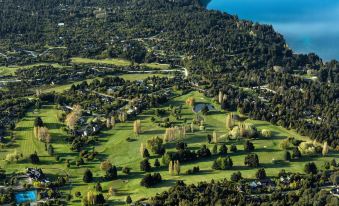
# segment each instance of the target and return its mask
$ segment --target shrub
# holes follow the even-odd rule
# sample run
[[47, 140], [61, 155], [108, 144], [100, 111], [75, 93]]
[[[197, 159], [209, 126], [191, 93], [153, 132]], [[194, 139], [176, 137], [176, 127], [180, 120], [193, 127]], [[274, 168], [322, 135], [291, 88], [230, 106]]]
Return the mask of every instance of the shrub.
[[267, 129], [263, 129], [261, 132], [261, 135], [266, 138], [268, 138], [272, 136], [272, 132], [271, 131]]

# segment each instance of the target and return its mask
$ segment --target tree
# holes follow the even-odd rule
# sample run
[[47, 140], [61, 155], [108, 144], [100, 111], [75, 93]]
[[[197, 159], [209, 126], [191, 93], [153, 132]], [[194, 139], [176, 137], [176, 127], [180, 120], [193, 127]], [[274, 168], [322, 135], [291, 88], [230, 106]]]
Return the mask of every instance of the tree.
[[271, 131], [267, 129], [263, 129], [261, 132], [261, 135], [266, 138], [268, 138], [272, 136], [272, 132]]
[[139, 120], [135, 120], [133, 124], [133, 130], [136, 135], [142, 134], [141, 133], [141, 121]]
[[215, 156], [218, 152], [218, 148], [217, 144], [214, 144], [212, 151], [212, 152]]
[[149, 158], [150, 156], [150, 155], [147, 149], [144, 149], [143, 156], [143, 158]]
[[219, 149], [219, 155], [227, 155], [227, 151], [228, 149], [226, 145], [226, 144], [223, 143]]
[[106, 171], [112, 167], [112, 164], [107, 160], [106, 160], [102, 162], [101, 161], [100, 168], [102, 171]]
[[258, 167], [259, 165], [259, 159], [257, 154], [248, 154], [245, 158], [244, 164], [250, 167]]
[[101, 182], [97, 182], [95, 188], [97, 192], [102, 192], [102, 187], [100, 183]]
[[154, 166], [155, 167], [160, 167], [160, 163], [158, 159], [155, 159]]
[[230, 130], [231, 129], [234, 127], [234, 117], [233, 113], [229, 113], [226, 117], [226, 128]]
[[306, 163], [304, 167], [304, 172], [308, 174], [316, 174], [317, 172], [317, 168], [315, 163], [313, 162], [308, 162], [310, 163]]
[[141, 156], [143, 157], [144, 153], [145, 147], [143, 143], [141, 143], [139, 150]]
[[34, 153], [30, 155], [30, 160], [32, 164], [38, 164], [40, 162], [39, 155], [38, 157], [37, 152], [34, 152]]
[[236, 153], [237, 151], [237, 146], [234, 144], [232, 144], [230, 150], [231, 152]]
[[291, 155], [289, 151], [285, 151], [284, 156], [284, 160], [286, 161], [290, 161], [291, 159]]
[[43, 119], [42, 121], [41, 117], [36, 117], [34, 121], [34, 127], [43, 127], [44, 126]]
[[232, 173], [231, 177], [231, 181], [237, 182], [241, 180], [242, 179], [242, 175], [240, 171]]
[[132, 199], [129, 194], [126, 198], [126, 201], [125, 199], [126, 204], [131, 204], [132, 203]]
[[216, 145], [218, 142], [218, 136], [216, 132], [217, 131], [213, 131], [213, 136], [212, 134], [213, 138], [213, 141]]
[[154, 173], [153, 175], [151, 174], [146, 174], [143, 178], [140, 183], [140, 185], [146, 187], [150, 187], [159, 183], [162, 181], [162, 177], [161, 177], [160, 173]]
[[246, 140], [244, 144], [244, 150], [249, 152], [254, 150], [255, 147], [254, 147], [253, 143], [248, 140]]
[[151, 166], [148, 160], [149, 159], [145, 159], [140, 162], [140, 167], [141, 171], [143, 171], [147, 172], [151, 171]]
[[294, 147], [292, 153], [292, 157], [293, 159], [297, 159], [301, 158], [301, 153], [299, 149], [297, 148], [299, 147]]
[[53, 156], [54, 154], [54, 149], [52, 145], [50, 143], [47, 148], [47, 151], [49, 155]]
[[267, 178], [265, 169], [263, 168], [261, 168], [257, 170], [256, 174], [256, 178], [260, 180], [266, 179]]
[[109, 180], [112, 180], [117, 179], [118, 176], [117, 172], [117, 170], [116, 166], [112, 166], [106, 170], [106, 173], [105, 178]]
[[93, 178], [93, 175], [90, 169], [86, 169], [83, 176], [83, 180], [85, 183], [89, 183], [92, 182]]
[[327, 142], [325, 142], [323, 146], [322, 153], [323, 156], [326, 156], [327, 155], [329, 151], [329, 147]]
[[207, 138], [209, 145], [211, 143], [212, 139], [212, 135], [208, 134], [207, 133]]
[[232, 159], [228, 156], [224, 157], [220, 157], [218, 158], [213, 162], [212, 169], [219, 170], [228, 170], [232, 168], [233, 167], [233, 163]]
[[178, 175], [180, 174], [180, 164], [178, 160], [177, 160], [175, 161], [174, 162], [174, 170], [177, 176]]
[[74, 105], [71, 112], [66, 116], [65, 123], [70, 129], [74, 130], [77, 123], [81, 117], [82, 113], [82, 109], [80, 105]]
[[334, 186], [335, 185], [339, 185], [339, 172], [334, 172], [330, 177], [330, 179]]
[[193, 107], [195, 103], [195, 99], [192, 97], [191, 97], [186, 100], [186, 104], [192, 107]]

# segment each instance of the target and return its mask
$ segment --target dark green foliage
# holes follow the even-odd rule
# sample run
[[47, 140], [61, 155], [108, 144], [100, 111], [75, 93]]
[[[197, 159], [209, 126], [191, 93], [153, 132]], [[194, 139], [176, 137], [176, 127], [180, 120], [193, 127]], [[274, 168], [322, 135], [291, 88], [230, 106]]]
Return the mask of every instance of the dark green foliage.
[[250, 167], [258, 167], [259, 165], [259, 159], [257, 154], [250, 154], [246, 156], [245, 159], [244, 164]]
[[102, 192], [102, 187], [100, 183], [101, 182], [98, 182], [95, 187], [96, 191], [98, 192]]
[[43, 121], [42, 121], [41, 117], [36, 117], [34, 121], [34, 126], [37, 127], [43, 127], [44, 125]]
[[131, 204], [132, 203], [132, 199], [129, 194], [126, 198], [126, 201], [125, 199], [126, 204]]
[[301, 153], [299, 149], [297, 148], [299, 147], [294, 147], [292, 153], [292, 158], [295, 159], [300, 159], [301, 157]]
[[285, 151], [284, 154], [284, 160], [286, 161], [290, 161], [291, 159], [291, 155], [289, 151]]
[[261, 168], [257, 170], [256, 174], [256, 178], [260, 180], [266, 179], [267, 178], [265, 169], [263, 168]]
[[106, 172], [105, 178], [108, 180], [112, 180], [117, 179], [118, 175], [117, 173], [117, 169], [116, 166], [111, 166], [113, 167], [108, 168]]
[[220, 157], [218, 158], [213, 162], [212, 169], [219, 170], [228, 170], [232, 168], [233, 167], [233, 163], [232, 159], [228, 156], [224, 157]]
[[253, 143], [248, 140], [246, 140], [244, 144], [244, 150], [249, 152], [254, 150], [255, 148], [253, 144]]
[[83, 176], [83, 180], [85, 183], [89, 183], [92, 182], [93, 178], [93, 175], [90, 169], [86, 169]]
[[209, 157], [211, 156], [211, 152], [210, 151], [207, 147], [208, 146], [204, 145], [197, 151], [197, 156], [201, 158]]
[[234, 144], [232, 144], [230, 150], [231, 152], [236, 153], [237, 151], [237, 146]]
[[212, 152], [215, 156], [218, 152], [218, 148], [217, 144], [214, 144], [213, 147]]
[[315, 163], [313, 162], [308, 162], [310, 163], [306, 163], [304, 167], [304, 172], [308, 174], [313, 173], [311, 174], [316, 174], [317, 172], [317, 167]]
[[227, 151], [228, 149], [226, 145], [226, 144], [223, 143], [219, 149], [219, 155], [223, 155], [221, 156], [226, 155], [227, 155]]
[[147, 172], [151, 171], [151, 166], [148, 159], [145, 159], [141, 161], [140, 164], [140, 170], [143, 171]]
[[154, 166], [155, 167], [160, 167], [160, 163], [158, 159], [155, 159]]
[[39, 164], [40, 160], [39, 157], [36, 152], [32, 154], [29, 156], [29, 158], [32, 164]]
[[232, 181], [237, 182], [241, 180], [242, 179], [242, 175], [240, 171], [232, 173], [231, 178]]
[[150, 156], [149, 151], [148, 153], [148, 149], [144, 149], [143, 154], [144, 159], [145, 158], [149, 158]]
[[161, 177], [160, 173], [154, 173], [153, 175], [151, 174], [146, 174], [143, 178], [140, 183], [141, 186], [147, 187], [151, 187], [161, 182], [162, 181], [162, 177]]

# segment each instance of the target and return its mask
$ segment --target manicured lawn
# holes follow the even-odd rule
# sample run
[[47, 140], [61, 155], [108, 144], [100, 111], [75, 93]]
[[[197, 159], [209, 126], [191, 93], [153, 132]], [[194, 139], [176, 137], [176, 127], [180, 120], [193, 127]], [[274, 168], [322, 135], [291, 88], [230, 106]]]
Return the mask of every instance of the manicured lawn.
[[[139, 164], [142, 158], [139, 152], [140, 144], [155, 136], [163, 137], [165, 129], [158, 126], [158, 124], [151, 121], [154, 109], [143, 112], [138, 118], [141, 122], [143, 133], [137, 137], [133, 134], [132, 127], [132, 120], [125, 123], [118, 123], [115, 128], [102, 131], [99, 138], [99, 143], [95, 146], [95, 150], [99, 152], [98, 160], [88, 162], [81, 167], [77, 167], [73, 164], [68, 170], [72, 177], [73, 188], [72, 193], [79, 191], [84, 194], [96, 184], [84, 184], [82, 180], [83, 173], [86, 168], [90, 168], [92, 171], [96, 180], [104, 175], [104, 172], [100, 170], [100, 162], [107, 159], [113, 164], [120, 168], [127, 166], [133, 169], [130, 175], [126, 175], [119, 171], [119, 180], [102, 182], [103, 189], [106, 193], [110, 185], [117, 190], [117, 195], [109, 198], [112, 203], [120, 205], [124, 205], [124, 200], [127, 195], [131, 195], [132, 199], [136, 200], [142, 197], [148, 197], [165, 190], [169, 187], [175, 184], [176, 180], [184, 180], [187, 184], [218, 179], [229, 178], [234, 171], [240, 170], [243, 176], [247, 178], [253, 178], [257, 169], [244, 166], [244, 157], [248, 154], [243, 149], [243, 140], [236, 141], [232, 139], [228, 142], [224, 139], [219, 140], [226, 143], [229, 149], [234, 142], [238, 147], [238, 152], [234, 154], [229, 152], [234, 164], [234, 169], [227, 171], [216, 171], [211, 169], [212, 163], [216, 156], [188, 163], [181, 163], [181, 176], [170, 176], [168, 173], [168, 165], [162, 165], [159, 169], [154, 169], [153, 172], [160, 172], [164, 181], [160, 184], [153, 188], [148, 189], [140, 186], [140, 181], [144, 174], [140, 171]], [[58, 122], [56, 115], [58, 111], [54, 107], [49, 105], [42, 108], [39, 113], [35, 113], [29, 112], [25, 118], [18, 123], [15, 133], [19, 140], [17, 140], [18, 145], [17, 149], [27, 155], [35, 151], [42, 157], [43, 164], [38, 166], [44, 168], [49, 168], [58, 167], [66, 169], [64, 161], [68, 159], [74, 160], [79, 155], [70, 151], [67, 145], [63, 142], [63, 138], [66, 134], [61, 129], [62, 124]], [[274, 133], [272, 138], [252, 140], [255, 146], [255, 152], [259, 157], [261, 167], [265, 167], [267, 174], [271, 176], [276, 175], [282, 169], [295, 172], [302, 172], [305, 162], [310, 161], [315, 161], [320, 169], [324, 161], [339, 157], [338, 153], [331, 152], [327, 157], [316, 156], [312, 157], [304, 157], [299, 161], [272, 163], [272, 159], [279, 160], [283, 160], [283, 151], [279, 146], [280, 142], [287, 137], [292, 136], [300, 139], [307, 140], [307, 137], [303, 137], [291, 130], [272, 125], [264, 121], [256, 121], [247, 119], [246, 122], [251, 122], [260, 130], [264, 128], [269, 129]], [[197, 102], [212, 103], [215, 107], [217, 111], [211, 111], [205, 117], [206, 131], [198, 131], [198, 127], [194, 133], [188, 133], [184, 141], [188, 143], [189, 148], [196, 150], [205, 144], [207, 145], [207, 134], [211, 134], [214, 130], [220, 135], [226, 134], [225, 119], [225, 112], [221, 111], [219, 106], [210, 99], [197, 92], [190, 93], [173, 99], [167, 104], [161, 107], [168, 110], [169, 105], [177, 106], [182, 105], [182, 118], [187, 120], [187, 124], [191, 122], [195, 115], [192, 111], [192, 107], [185, 105], [185, 100], [189, 97], [194, 97]], [[53, 144], [56, 149], [56, 153], [62, 157], [62, 161], [58, 163], [44, 151], [44, 145], [36, 140], [33, 136], [32, 128], [34, 117], [40, 115], [46, 123], [51, 132], [54, 139]], [[0, 165], [4, 165], [9, 170], [21, 170], [30, 165], [26, 163], [12, 164], [5, 165], [3, 160]], [[199, 165], [201, 172], [195, 175], [185, 175], [184, 172], [191, 167]], [[175, 143], [167, 143], [166, 146], [167, 151], [175, 151]], [[81, 205], [81, 201], [77, 198], [72, 200], [72, 205]], [[177, 121], [171, 116], [167, 116], [178, 124], [182, 124], [183, 120]], [[152, 156], [150, 160], [152, 167], [156, 157]], [[131, 142], [126, 141], [127, 136], [136, 140]], [[0, 157], [3, 158], [6, 152], [1, 152]], [[209, 144], [208, 147], [212, 150], [213, 144]]]
[[[72, 63], [79, 64], [105, 64], [119, 66], [129, 66], [133, 63], [128, 60], [119, 58], [105, 59], [93, 59], [77, 57], [73, 57], [75, 58], [72, 58]], [[142, 63], [141, 66], [143, 66], [147, 67], [151, 69], [169, 69], [169, 65], [168, 64], [150, 63]]]
[[76, 57], [74, 58], [72, 58], [72, 63], [79, 64], [106, 64], [120, 66], [127, 66], [131, 65], [131, 62], [127, 60], [117, 58], [109, 59], [101, 59], [103, 60], [92, 59]]

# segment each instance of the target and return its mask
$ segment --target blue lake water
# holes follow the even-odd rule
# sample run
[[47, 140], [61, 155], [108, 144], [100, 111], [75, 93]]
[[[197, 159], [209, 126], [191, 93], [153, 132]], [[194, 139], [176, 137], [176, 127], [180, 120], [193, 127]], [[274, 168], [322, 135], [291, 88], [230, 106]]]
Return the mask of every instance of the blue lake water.
[[308, 53], [312, 52], [316, 53], [325, 60], [335, 59], [339, 60], [339, 0], [210, 0], [202, 0], [206, 2], [208, 10], [209, 9], [224, 11], [228, 13], [236, 15], [242, 19], [246, 19], [261, 23], [272, 24], [276, 31], [284, 35], [288, 45], [297, 53]]

